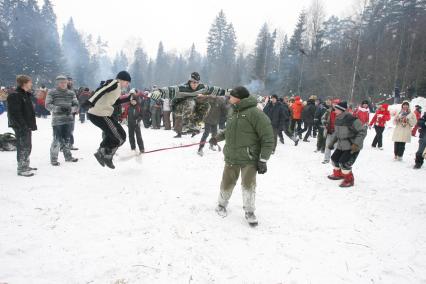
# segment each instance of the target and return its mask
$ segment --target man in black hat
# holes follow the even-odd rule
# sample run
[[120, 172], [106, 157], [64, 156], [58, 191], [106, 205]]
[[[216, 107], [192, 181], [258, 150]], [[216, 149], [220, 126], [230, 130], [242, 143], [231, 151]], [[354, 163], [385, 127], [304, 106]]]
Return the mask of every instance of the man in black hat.
[[116, 106], [130, 101], [130, 96], [121, 100], [120, 98], [122, 91], [127, 89], [131, 81], [131, 75], [126, 71], [122, 71], [117, 74], [116, 79], [106, 81], [97, 89], [92, 97], [85, 102], [85, 107], [90, 108], [88, 112], [88, 117], [90, 121], [102, 130], [104, 134], [104, 137], [97, 152], [94, 155], [95, 157], [101, 165], [114, 169], [113, 158], [117, 150], [126, 140], [126, 132], [115, 117], [113, 115], [115, 105]]
[[352, 171], [352, 167], [358, 156], [363, 146], [363, 142], [367, 134], [367, 128], [363, 126], [360, 120], [347, 111], [348, 107], [347, 102], [343, 101], [335, 105], [336, 118], [335, 123], [335, 130], [333, 139], [328, 145], [329, 149], [333, 149], [336, 142], [337, 142], [337, 146], [331, 158], [334, 167], [333, 174], [328, 176], [329, 179], [334, 180], [343, 180], [339, 187], [350, 187], [354, 185], [354, 177]]
[[[189, 132], [198, 133], [195, 125], [200, 117], [202, 120], [203, 115], [195, 114], [197, 107], [195, 100], [191, 98], [204, 95], [221, 96], [225, 96], [226, 90], [222, 88], [212, 86], [208, 86], [201, 83], [201, 78], [199, 72], [192, 72], [187, 83], [177, 86], [166, 87], [155, 90], [151, 95], [151, 99], [155, 100], [164, 99], [170, 99], [175, 117], [175, 130], [177, 134], [174, 138], [181, 138], [184, 128], [189, 128]], [[200, 107], [200, 112], [202, 111]]]
[[243, 196], [243, 206], [245, 213], [245, 217], [250, 226], [255, 226], [259, 223], [254, 213], [255, 209], [256, 181], [257, 174], [265, 174], [267, 171], [267, 162], [270, 157], [274, 147], [274, 136], [271, 122], [265, 114], [257, 108], [257, 102], [256, 98], [250, 95], [248, 90], [244, 87], [240, 86], [233, 89], [230, 94], [230, 102], [232, 106], [233, 112], [229, 117], [227, 122], [226, 129], [215, 137], [211, 138], [209, 143], [216, 146], [218, 142], [225, 140], [224, 154], [225, 158], [225, 166], [223, 172], [216, 212], [224, 218], [227, 214], [226, 208], [230, 199], [235, 186], [241, 173], [241, 180]]

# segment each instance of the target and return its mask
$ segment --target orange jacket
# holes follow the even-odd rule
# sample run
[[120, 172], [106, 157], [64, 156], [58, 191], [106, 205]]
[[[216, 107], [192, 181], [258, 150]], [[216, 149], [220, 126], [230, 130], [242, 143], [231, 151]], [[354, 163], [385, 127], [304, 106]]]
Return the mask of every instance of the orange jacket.
[[296, 96], [298, 97], [295, 97], [295, 101], [292, 105], [292, 111], [293, 119], [297, 119], [297, 120], [301, 119], [303, 108], [304, 107], [302, 102], [301, 101], [300, 97]]

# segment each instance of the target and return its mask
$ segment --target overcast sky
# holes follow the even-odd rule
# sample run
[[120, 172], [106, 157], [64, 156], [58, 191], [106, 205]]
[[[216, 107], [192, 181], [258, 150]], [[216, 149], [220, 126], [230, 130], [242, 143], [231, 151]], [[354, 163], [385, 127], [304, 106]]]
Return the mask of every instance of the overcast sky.
[[[117, 51], [126, 47], [126, 40], [140, 38], [143, 46], [151, 57], [155, 57], [159, 41], [163, 41], [166, 51], [175, 50], [179, 52], [188, 49], [193, 42], [201, 53], [205, 53], [207, 36], [209, 28], [219, 11], [223, 8], [228, 20], [232, 22], [236, 31], [238, 43], [243, 44], [250, 50], [253, 46], [258, 32], [263, 23], [267, 22], [272, 28], [276, 28], [291, 35], [300, 11], [304, 8], [308, 8], [311, 0], [271, 0], [249, 1], [214, 0], [178, 0], [174, 1], [158, 0], [145, 1], [129, 0], [110, 1], [92, 0], [52, 0], [58, 19], [58, 25], [61, 31], [63, 26], [72, 16], [78, 30], [88, 34], [99, 35], [109, 43], [109, 52], [112, 56]], [[326, 15], [340, 15], [348, 13], [352, 0], [324, 0]]]

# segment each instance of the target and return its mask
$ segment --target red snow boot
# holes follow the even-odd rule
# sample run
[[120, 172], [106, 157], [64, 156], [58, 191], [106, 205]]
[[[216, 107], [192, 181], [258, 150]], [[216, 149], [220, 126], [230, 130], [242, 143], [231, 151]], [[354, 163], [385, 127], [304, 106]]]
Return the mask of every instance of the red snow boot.
[[354, 186], [354, 177], [352, 172], [348, 173], [350, 174], [343, 174], [344, 178], [344, 179], [340, 185], [340, 187], [344, 188], [349, 187], [350, 187]]
[[340, 180], [344, 178], [343, 174], [341, 170], [342, 169], [334, 169], [333, 172], [333, 174], [328, 176], [329, 179], [332, 180]]

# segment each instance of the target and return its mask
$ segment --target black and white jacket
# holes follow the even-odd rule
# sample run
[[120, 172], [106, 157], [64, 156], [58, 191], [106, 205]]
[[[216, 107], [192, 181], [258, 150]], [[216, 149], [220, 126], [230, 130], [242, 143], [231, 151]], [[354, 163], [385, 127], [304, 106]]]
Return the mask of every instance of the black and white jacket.
[[92, 106], [87, 113], [98, 116], [103, 117], [109, 117], [113, 115], [114, 110], [114, 106], [127, 102], [129, 98], [124, 99], [120, 99], [121, 93], [121, 89], [117, 80], [108, 80], [96, 90], [93, 96], [88, 100]]

